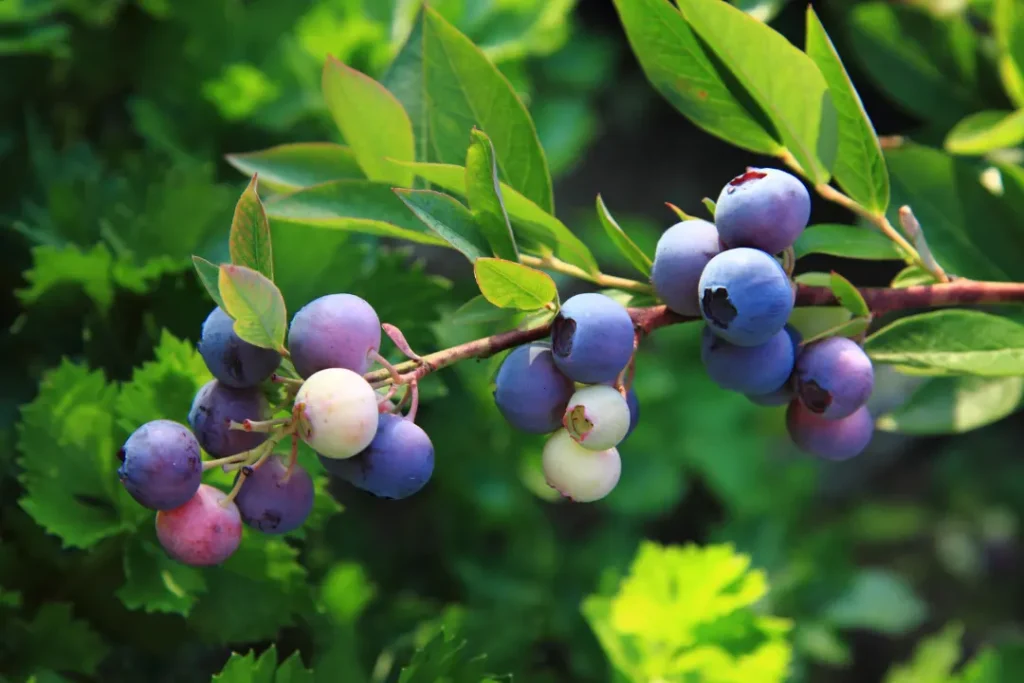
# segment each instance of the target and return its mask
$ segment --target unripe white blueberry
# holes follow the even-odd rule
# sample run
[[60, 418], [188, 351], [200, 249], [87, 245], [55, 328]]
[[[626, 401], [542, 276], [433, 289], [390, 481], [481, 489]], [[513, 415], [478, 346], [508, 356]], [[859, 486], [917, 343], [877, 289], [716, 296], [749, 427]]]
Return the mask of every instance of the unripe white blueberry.
[[295, 400], [296, 407], [301, 405], [299, 436], [313, 449], [325, 457], [342, 459], [352, 457], [367, 447], [375, 435], [378, 422], [378, 396], [368, 382], [355, 372], [342, 368], [328, 368], [312, 374], [300, 387]]
[[545, 444], [542, 457], [542, 466], [547, 483], [565, 497], [577, 502], [592, 502], [602, 498], [612, 491], [618, 482], [621, 471], [621, 463], [618, 451], [614, 448], [600, 451], [594, 451], [584, 448], [575, 442], [566, 430], [562, 429], [554, 433]]
[[626, 435], [630, 422], [630, 412], [626, 400], [616, 388], [606, 385], [591, 385], [577, 390], [570, 399], [563, 420], [563, 425], [572, 439], [589, 450], [600, 451], [616, 447]]

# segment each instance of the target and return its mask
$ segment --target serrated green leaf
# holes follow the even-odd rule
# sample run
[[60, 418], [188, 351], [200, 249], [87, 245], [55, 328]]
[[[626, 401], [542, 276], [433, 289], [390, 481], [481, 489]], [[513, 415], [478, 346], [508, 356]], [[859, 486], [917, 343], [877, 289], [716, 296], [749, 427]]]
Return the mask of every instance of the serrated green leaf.
[[395, 189], [399, 198], [420, 221], [451, 246], [459, 251], [472, 262], [491, 252], [470, 211], [462, 204], [450, 196], [430, 190], [411, 190]]
[[948, 134], [944, 142], [944, 148], [953, 154], [970, 155], [982, 155], [994, 150], [1015, 147], [1024, 142], [1024, 108], [1015, 112], [999, 111], [983, 111], [974, 113], [960, 120]]
[[75, 618], [70, 604], [50, 602], [43, 605], [26, 626], [27, 642], [22, 643], [20, 655], [30, 661], [44, 663], [46, 667], [57, 671], [93, 675], [110, 650], [100, 635], [85, 621]]
[[474, 128], [472, 132], [472, 140], [466, 155], [466, 196], [473, 216], [488, 242], [494, 255], [507, 260], [518, 261], [519, 254], [501, 193], [500, 182], [492, 143], [485, 133]]
[[806, 228], [801, 234], [794, 245], [795, 258], [799, 259], [810, 254], [824, 254], [862, 260], [902, 260], [902, 256], [892, 241], [875, 230], [844, 224], [818, 224]]
[[330, 142], [309, 142], [277, 145], [266, 149], [252, 152], [226, 155], [226, 159], [233, 167], [248, 175], [258, 174], [262, 185], [274, 192], [289, 192], [336, 180], [349, 179], [363, 179], [364, 175], [350, 148]]
[[711, 59], [685, 19], [670, 3], [663, 0], [615, 0], [615, 5], [633, 51], [652, 85], [677, 109], [700, 128], [741, 148], [768, 155], [778, 155], [782, 147], [770, 125], [763, 121], [763, 114], [738, 94], [727, 72]]
[[200, 282], [219, 308], [224, 309], [224, 304], [219, 291], [219, 274], [220, 270], [219, 266], [199, 256], [193, 255], [192, 258], [193, 264]]
[[33, 267], [23, 274], [28, 286], [16, 292], [19, 300], [26, 306], [32, 305], [53, 289], [63, 285], [73, 284], [80, 286], [102, 311], [106, 311], [112, 303], [114, 295], [114, 283], [112, 279], [113, 258], [107, 246], [100, 242], [87, 251], [75, 245], [56, 246], [48, 245], [37, 246], [32, 249]]
[[417, 145], [416, 161], [456, 164], [464, 162], [468, 137], [473, 126], [487, 132], [493, 142], [497, 164], [502, 180], [549, 213], [554, 210], [553, 192], [547, 162], [528, 111], [506, 78], [471, 41], [428, 5], [420, 11], [410, 36], [383, 79], [405, 106], [414, 122]]
[[323, 95], [329, 111], [364, 173], [370, 180], [392, 183], [405, 187], [412, 184], [412, 175], [407, 171], [390, 163], [387, 159], [412, 161], [416, 159], [412, 124], [400, 101], [381, 84], [364, 74], [329, 56], [324, 66], [322, 80]]
[[224, 309], [234, 320], [234, 332], [243, 340], [260, 347], [283, 351], [287, 327], [287, 316], [283, 296], [274, 283], [258, 272], [242, 266], [224, 264], [220, 266], [218, 288], [225, 305]]
[[846, 629], [866, 629], [891, 635], [902, 635], [918, 627], [927, 616], [927, 606], [916, 594], [911, 585], [902, 577], [885, 569], [866, 569], [857, 573], [848, 587], [840, 597], [825, 608], [823, 618], [833, 626]]
[[874, 362], [903, 366], [928, 374], [960, 373], [991, 377], [1024, 375], [1024, 326], [1012, 320], [978, 311], [962, 310], [940, 310], [902, 318], [873, 334], [865, 341], [865, 349]]
[[1002, 419], [1018, 410], [1024, 402], [1024, 377], [989, 378], [974, 376], [931, 377], [900, 407], [877, 418], [876, 426], [879, 430], [916, 435], [933, 435], [963, 433], [974, 430]]
[[172, 613], [187, 616], [199, 595], [207, 588], [202, 574], [199, 570], [171, 560], [163, 550], [138, 538], [132, 538], [125, 547], [124, 562], [125, 583], [116, 593], [127, 608], [142, 610], [148, 613]]
[[275, 677], [277, 666], [276, 645], [272, 644], [256, 658], [254, 651], [250, 650], [244, 656], [234, 651], [220, 672], [212, 677], [211, 683], [275, 683]]
[[257, 177], [255, 173], [236, 205], [229, 234], [229, 248], [232, 264], [244, 266], [260, 273], [272, 282], [274, 278], [270, 227], [263, 205], [257, 193]]
[[866, 316], [870, 315], [870, 311], [863, 297], [854, 285], [841, 275], [833, 271], [830, 276], [830, 286], [840, 304], [855, 316]]
[[820, 70], [828, 86], [836, 109], [838, 122], [838, 145], [833, 174], [838, 184], [853, 198], [870, 210], [883, 215], [889, 204], [889, 180], [886, 165], [874, 127], [839, 55], [812, 7], [807, 7], [806, 52]]
[[911, 660], [905, 664], [894, 667], [886, 674], [885, 683], [948, 683], [954, 669], [961, 657], [961, 640], [964, 628], [958, 624], [951, 624], [937, 634], [923, 640], [917, 647]]
[[479, 258], [474, 263], [474, 272], [477, 283], [484, 297], [491, 303], [501, 308], [510, 308], [526, 311], [530, 311], [542, 308], [557, 299], [557, 288], [553, 280], [548, 274], [519, 263], [493, 258]]
[[650, 276], [652, 261], [626, 234], [611, 215], [599, 193], [596, 200], [597, 211], [600, 222], [606, 233], [622, 255], [640, 272], [646, 277]]
[[479, 683], [486, 679], [485, 655], [471, 656], [467, 648], [467, 641], [448, 633], [442, 628], [421, 648], [417, 649], [408, 665], [402, 668], [398, 679], [399, 683], [435, 683], [439, 681], [449, 681], [453, 683]]
[[734, 7], [719, 0], [676, 0], [681, 12], [696, 34], [701, 37], [757, 103], [776, 128], [781, 141], [800, 165], [805, 175], [815, 183], [827, 183], [836, 158], [838, 128], [835, 108], [825, 80], [815, 63], [780, 34]]

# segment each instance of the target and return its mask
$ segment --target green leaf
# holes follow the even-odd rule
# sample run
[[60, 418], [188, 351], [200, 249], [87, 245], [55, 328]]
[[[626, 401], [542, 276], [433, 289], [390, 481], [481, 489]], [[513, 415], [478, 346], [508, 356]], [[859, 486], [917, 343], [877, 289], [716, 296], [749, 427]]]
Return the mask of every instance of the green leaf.
[[907, 266], [898, 273], [890, 283], [890, 287], [898, 289], [920, 285], [934, 284], [936, 281], [933, 274], [919, 266]]
[[232, 264], [248, 267], [260, 273], [272, 282], [274, 278], [270, 227], [263, 205], [257, 193], [257, 177], [255, 173], [236, 205], [229, 234], [229, 247]]
[[879, 430], [916, 435], [936, 435], [968, 432], [998, 421], [1018, 410], [1024, 402], [1024, 377], [991, 378], [974, 376], [931, 377], [912, 394], [910, 398], [898, 408], [877, 418], [876, 426]]
[[781, 152], [782, 146], [756, 106], [737, 93], [732, 76], [711, 58], [685, 19], [670, 3], [663, 0], [615, 0], [615, 5], [632, 49], [651, 84], [677, 109], [698, 127], [734, 145], [752, 152], [775, 156]]
[[999, 111], [983, 111], [974, 113], [959, 121], [945, 138], [944, 147], [949, 153], [965, 155], [982, 155], [994, 150], [1015, 147], [1024, 142], [1024, 108], [1015, 112]]
[[963, 633], [963, 627], [958, 624], [951, 624], [940, 632], [922, 641], [917, 647], [911, 660], [905, 664], [893, 667], [885, 677], [885, 683], [948, 683], [954, 669], [961, 657], [961, 647], [960, 643]]
[[707, 197], [702, 198], [702, 202], [708, 212], [713, 221], [715, 216], [716, 210], [716, 205], [715, 201]]
[[305, 188], [331, 181], [345, 179], [362, 179], [364, 176], [350, 148], [330, 142], [309, 142], [284, 144], [253, 152], [226, 155], [226, 160], [238, 170], [250, 176], [258, 174], [262, 185], [274, 192], [287, 192]]
[[360, 616], [376, 594], [376, 588], [370, 581], [361, 565], [349, 562], [343, 562], [333, 566], [324, 577], [320, 590], [319, 603], [328, 616], [337, 624], [355, 624]]
[[394, 183], [403, 187], [411, 185], [413, 175], [387, 160], [411, 161], [416, 159], [412, 124], [400, 101], [382, 85], [366, 75], [329, 56], [324, 66], [322, 77], [322, 88], [325, 101], [334, 120], [364, 173], [370, 180]]
[[50, 291], [62, 285], [79, 285], [103, 312], [108, 310], [114, 299], [114, 283], [112, 279], [113, 257], [105, 244], [99, 243], [87, 251], [70, 244], [60, 247], [49, 245], [36, 246], [32, 250], [33, 267], [23, 274], [29, 287], [17, 290], [17, 298], [26, 306], [34, 304]]
[[918, 627], [927, 616], [927, 606], [915, 593], [913, 589], [903, 577], [884, 569], [866, 569], [857, 573], [852, 582], [843, 595], [825, 608], [823, 618], [834, 627], [849, 629], [866, 629], [891, 635], [902, 635]]
[[[583, 242], [556, 217], [544, 210], [508, 185], [503, 183], [500, 187], [505, 207], [512, 221], [512, 228], [524, 249], [529, 244], [551, 248], [558, 258], [577, 266], [592, 274], [599, 272], [598, 265], [591, 252]], [[465, 168], [448, 164], [416, 163], [407, 165], [415, 171], [417, 175], [449, 192], [460, 193], [465, 192]]]
[[416, 161], [455, 164], [464, 163], [468, 137], [473, 127], [486, 131], [493, 142], [497, 166], [502, 180], [549, 213], [554, 210], [553, 192], [547, 162], [528, 111], [506, 78], [471, 41], [428, 5], [419, 14], [411, 34], [383, 80], [410, 112], [416, 134]]
[[451, 683], [483, 683], [486, 679], [485, 655], [472, 656], [467, 647], [467, 641], [447, 632], [442, 628], [422, 647], [417, 649], [408, 665], [402, 667], [397, 683], [435, 683], [439, 681], [451, 681]]
[[736, 8], [720, 0], [676, 0], [683, 15], [692, 28], [708, 45], [758, 104], [777, 130], [782, 142], [800, 165], [806, 177], [816, 183], [828, 182], [837, 151], [837, 124], [836, 111], [825, 80], [815, 63], [780, 34]]
[[219, 673], [213, 675], [210, 683], [313, 683], [313, 672], [306, 668], [298, 651], [294, 653], [278, 666], [278, 657], [275, 644], [272, 644], [257, 657], [252, 649], [243, 655], [234, 651]]
[[840, 304], [855, 316], [870, 316], [870, 310], [863, 297], [854, 285], [841, 275], [833, 271], [830, 276], [830, 286]]
[[978, 311], [962, 310], [940, 310], [902, 318], [873, 334], [865, 341], [865, 349], [874, 362], [898, 365], [928, 374], [970, 374], [991, 377], [1024, 375], [1024, 326], [1012, 320]]
[[557, 298], [557, 288], [552, 278], [546, 273], [518, 263], [494, 258], [479, 258], [474, 263], [474, 272], [477, 283], [484, 297], [495, 306], [502, 308], [510, 308], [527, 311], [543, 308]]
[[[840, 337], [855, 338], [865, 332], [870, 326], [872, 322], [872, 316], [861, 316], [854, 317], [833, 327], [824, 329], [813, 335], [805, 335], [802, 344], [806, 345], [819, 340], [831, 337]], [[839, 310], [845, 311], [848, 309], [840, 309]], [[795, 325], [799, 330], [799, 326]]]
[[41, 607], [26, 627], [28, 638], [20, 647], [19, 655], [31, 661], [44, 663], [47, 668], [57, 671], [94, 675], [110, 650], [100, 635], [86, 622], [73, 616], [71, 604], [48, 602]]
[[1008, 97], [1019, 107], [1024, 107], [1024, 10], [1020, 9], [1017, 0], [995, 0], [992, 21], [996, 41], [999, 51], [999, 72]]
[[219, 291], [219, 276], [220, 270], [219, 266], [199, 256], [193, 255], [192, 258], [193, 264], [200, 282], [219, 308], [224, 309], [224, 304]]
[[442, 193], [428, 190], [411, 190], [395, 189], [400, 200], [431, 230], [453, 247], [462, 253], [472, 262], [490, 253], [489, 248], [470, 211], [455, 199]]
[[799, 259], [810, 254], [824, 254], [847, 258], [867, 260], [902, 260], [903, 256], [892, 241], [875, 230], [846, 224], [818, 224], [806, 228], [801, 234], [794, 245], [795, 258]]
[[234, 320], [234, 331], [243, 340], [260, 347], [283, 351], [287, 327], [287, 316], [283, 296], [274, 283], [258, 272], [242, 266], [224, 264], [220, 266], [218, 288], [225, 305], [224, 309]]
[[883, 215], [888, 206], [890, 189], [887, 169], [876, 132], [851, 79], [835, 47], [812, 7], [807, 7], [806, 52], [819, 68], [828, 86], [836, 109], [838, 121], [838, 145], [833, 174], [836, 180], [846, 193], [868, 209]]
[[148, 613], [172, 613], [187, 616], [197, 599], [197, 594], [206, 590], [206, 583], [200, 570], [171, 560], [161, 548], [134, 537], [126, 545], [124, 559], [125, 584], [117, 591], [117, 595], [128, 609], [140, 609]]
[[600, 194], [598, 194], [596, 201], [599, 220], [606, 233], [624, 257], [640, 272], [646, 277], [650, 276], [652, 261], [625, 233], [609, 212]]
[[518, 261], [519, 255], [502, 196], [493, 146], [490, 140], [485, 133], [474, 128], [472, 132], [472, 141], [466, 154], [466, 196], [473, 216], [491, 247], [491, 253], [501, 258]]

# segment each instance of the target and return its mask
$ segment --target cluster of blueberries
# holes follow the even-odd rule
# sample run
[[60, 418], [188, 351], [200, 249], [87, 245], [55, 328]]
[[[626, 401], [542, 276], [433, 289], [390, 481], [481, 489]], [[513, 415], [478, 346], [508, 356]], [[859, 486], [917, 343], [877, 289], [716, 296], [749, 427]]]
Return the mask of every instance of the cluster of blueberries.
[[[205, 320], [198, 349], [214, 379], [197, 391], [188, 416], [188, 426], [164, 418], [148, 422], [133, 432], [119, 451], [119, 477], [129, 494], [141, 504], [156, 511], [157, 538], [172, 558], [196, 566], [220, 564], [240, 545], [243, 523], [264, 533], [283, 534], [302, 526], [313, 506], [314, 488], [310, 475], [296, 462], [294, 446], [291, 459], [273, 454], [273, 446], [283, 438], [301, 438], [314, 450], [329, 473], [382, 498], [402, 499], [420, 490], [432, 476], [435, 454], [429, 437], [384, 394], [372, 387], [362, 376], [379, 357], [382, 327], [374, 310], [365, 300], [350, 294], [334, 294], [315, 299], [295, 314], [288, 332], [289, 355], [302, 381], [283, 381], [287, 386], [283, 408], [290, 407], [291, 417], [274, 419], [267, 389], [273, 387], [282, 358], [276, 351], [248, 344], [235, 334], [231, 317], [218, 307]], [[200, 481], [204, 471], [218, 466], [237, 471], [234, 488], [228, 493]], [[214, 458], [203, 462], [202, 450]]]

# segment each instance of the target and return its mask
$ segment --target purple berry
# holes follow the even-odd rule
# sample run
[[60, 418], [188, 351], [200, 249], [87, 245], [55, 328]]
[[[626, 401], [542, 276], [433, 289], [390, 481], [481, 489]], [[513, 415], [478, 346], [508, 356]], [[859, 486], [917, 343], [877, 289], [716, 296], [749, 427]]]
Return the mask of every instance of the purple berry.
[[390, 499], [404, 499], [420, 491], [430, 479], [434, 468], [434, 448], [429, 438], [422, 428], [398, 415], [381, 413], [376, 433], [368, 448], [351, 458], [342, 460], [320, 457], [321, 461], [328, 472], [347, 481], [353, 485], [378, 497]]
[[277, 456], [272, 456], [252, 471], [243, 483], [235, 499], [242, 520], [251, 527], [265, 533], [284, 534], [300, 527], [311, 513], [314, 500], [314, 487], [310, 475], [297, 464], [289, 475], [287, 462]]
[[628, 363], [633, 353], [634, 337], [634, 326], [629, 314], [623, 306], [609, 297], [596, 293], [584, 293], [572, 297], [563, 304], [552, 325], [552, 349], [556, 366], [573, 381], [584, 383], [602, 383], [614, 380]]
[[559, 428], [567, 404], [575, 389], [574, 382], [561, 373], [555, 365], [550, 345], [545, 342], [535, 342], [517, 348], [505, 358], [497, 374], [494, 395], [496, 405], [509, 424], [522, 431], [539, 434], [549, 433]]
[[857, 343], [844, 337], [831, 337], [806, 346], [796, 366], [794, 381], [795, 392], [802, 403], [810, 412], [820, 415], [826, 419], [839, 419], [849, 416], [865, 404], [871, 394], [874, 383], [874, 375], [871, 360]]
[[664, 232], [658, 241], [651, 273], [651, 281], [658, 296], [671, 310], [681, 315], [700, 316], [700, 302], [698, 294], [698, 285], [703, 270], [709, 261], [721, 251], [718, 232], [714, 224], [700, 219], [692, 219], [676, 224]]
[[640, 408], [637, 395], [634, 389], [631, 387], [627, 393], [626, 401], [630, 411], [630, 423], [624, 439], [630, 435], [637, 425], [640, 417]]
[[281, 361], [281, 357], [275, 350], [258, 347], [240, 339], [234, 331], [233, 326], [234, 322], [228, 314], [218, 307], [211, 312], [204, 322], [198, 349], [211, 373], [216, 378], [228, 386], [236, 388], [254, 387], [267, 378], [277, 369]]
[[[772, 392], [761, 394], [747, 394], [747, 398], [755, 404], [768, 407], [787, 405], [794, 398], [792, 375], [780, 388]], [[798, 330], [788, 323], [784, 329], [790, 337], [794, 352], [794, 364], [799, 359], [802, 349], [800, 345], [802, 341], [802, 336]]]
[[871, 440], [874, 429], [873, 419], [866, 407], [862, 406], [849, 416], [834, 420], [830, 420], [811, 412], [797, 399], [790, 403], [786, 416], [786, 424], [789, 435], [798, 448], [807, 453], [831, 460], [843, 460], [856, 456], [864, 450]]
[[721, 339], [705, 326], [702, 338], [701, 358], [706, 370], [713, 381], [724, 389], [749, 394], [767, 394], [781, 389], [787, 382], [794, 366], [794, 353], [791, 338], [784, 330], [780, 330], [765, 343], [755, 346], [738, 346]]
[[725, 340], [740, 346], [754, 346], [765, 343], [784, 327], [794, 306], [795, 293], [785, 272], [779, 263], [764, 251], [748, 248], [738, 248], [725, 251], [711, 259], [700, 278], [701, 312], [710, 329]]
[[233, 501], [225, 503], [226, 493], [204, 483], [187, 502], [177, 508], [158, 512], [156, 516], [156, 532], [159, 541], [170, 557], [182, 563], [194, 566], [208, 566], [220, 564], [236, 551], [241, 541], [242, 525], [239, 510]]
[[333, 294], [320, 297], [307, 304], [294, 315], [288, 334], [288, 344], [294, 366], [302, 377], [307, 378], [321, 370], [329, 368], [344, 368], [360, 374], [365, 373], [371, 361], [370, 356], [378, 351], [381, 343], [381, 323], [372, 306], [360, 297], [350, 294]]
[[146, 423], [134, 431], [117, 454], [122, 462], [118, 470], [119, 478], [131, 496], [145, 507], [157, 510], [167, 510], [181, 506], [195, 494], [201, 483], [202, 467], [200, 447], [195, 437], [188, 428], [174, 421], [161, 419]]
[[216, 380], [212, 380], [201, 388], [194, 398], [188, 417], [188, 421], [201, 447], [209, 454], [215, 457], [231, 456], [254, 448], [266, 440], [267, 434], [258, 432], [249, 432], [230, 428], [231, 420], [241, 423], [246, 419], [257, 421], [269, 418], [269, 403], [258, 388], [236, 389], [225, 385]]
[[809, 194], [803, 183], [789, 172], [770, 168], [750, 168], [743, 174], [731, 180], [722, 190], [716, 204], [715, 222], [723, 243], [728, 247], [753, 247], [772, 254], [780, 252], [793, 245], [808, 223], [811, 207]]

